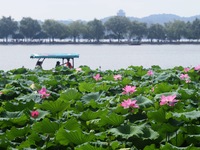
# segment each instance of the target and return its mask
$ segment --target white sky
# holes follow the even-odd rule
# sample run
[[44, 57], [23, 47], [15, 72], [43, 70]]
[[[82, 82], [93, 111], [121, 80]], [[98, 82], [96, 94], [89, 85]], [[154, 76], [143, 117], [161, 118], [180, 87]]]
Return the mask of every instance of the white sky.
[[30, 17], [34, 19], [43, 20], [47, 19], [64, 20], [77, 20], [79, 19], [89, 21], [94, 19], [94, 18], [98, 19], [102, 19], [109, 16], [115, 16], [119, 9], [125, 10], [126, 16], [139, 17], [143, 17], [148, 16], [152, 14], [175, 14], [181, 16], [185, 16], [187, 17], [195, 15], [200, 15], [200, 0], [0, 0], [0, 17], [4, 16], [6, 17], [10, 16], [18, 21], [25, 17]]

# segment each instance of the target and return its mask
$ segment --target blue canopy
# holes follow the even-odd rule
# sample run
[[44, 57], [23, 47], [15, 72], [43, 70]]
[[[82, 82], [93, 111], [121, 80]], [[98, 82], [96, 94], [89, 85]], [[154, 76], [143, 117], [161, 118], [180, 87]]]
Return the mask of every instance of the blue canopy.
[[53, 54], [46, 53], [42, 53], [40, 54], [33, 54], [29, 57], [32, 58], [48, 58], [63, 59], [68, 59], [79, 58], [79, 54], [73, 53], [51, 53]]

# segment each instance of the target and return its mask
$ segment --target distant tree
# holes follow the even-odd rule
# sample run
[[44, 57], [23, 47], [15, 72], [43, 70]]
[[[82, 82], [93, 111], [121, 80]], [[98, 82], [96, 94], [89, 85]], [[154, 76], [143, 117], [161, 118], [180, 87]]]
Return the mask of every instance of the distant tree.
[[196, 19], [192, 22], [191, 29], [192, 29], [192, 33], [195, 39], [199, 40], [200, 38], [200, 19]]
[[164, 26], [163, 26], [159, 24], [151, 24], [149, 28], [148, 29], [148, 33], [147, 38], [151, 39], [151, 43], [153, 39], [157, 39], [159, 41], [160, 40], [164, 40], [166, 35]]
[[54, 43], [54, 39], [57, 38], [62, 39], [66, 37], [68, 32], [68, 28], [66, 27], [67, 26], [57, 21], [53, 20], [48, 19], [50, 20], [45, 20], [42, 26], [43, 31], [47, 34], [50, 39], [51, 42], [51, 39]]
[[147, 31], [147, 27], [146, 23], [142, 23], [137, 21], [133, 21], [132, 23], [131, 21], [131, 24], [129, 28], [129, 38], [133, 38], [134, 37], [138, 39], [141, 39], [144, 35], [148, 34], [146, 33]]
[[173, 40], [179, 40], [185, 36], [186, 34], [186, 25], [184, 21], [176, 20], [173, 22], [169, 22], [165, 24], [166, 31], [167, 37], [170, 41]]
[[13, 36], [18, 29], [18, 23], [13, 19], [10, 17], [4, 17], [4, 15], [0, 21], [0, 36], [1, 38], [5, 38], [6, 40], [6, 42], [8, 42], [8, 38], [9, 36]]
[[20, 22], [20, 33], [22, 33], [27, 40], [30, 39], [30, 40], [34, 38], [35, 36], [41, 32], [41, 27], [38, 21], [33, 19], [29, 17], [24, 17]]
[[82, 23], [84, 22], [79, 21], [75, 21], [69, 24], [70, 35], [73, 39], [74, 44], [76, 41], [76, 39], [81, 38], [79, 37], [83, 36], [84, 33], [86, 29], [86, 25], [84, 24]]
[[195, 35], [193, 33], [194, 31], [192, 27], [192, 23], [191, 22], [187, 22], [186, 25], [186, 32], [185, 30], [186, 34], [185, 32], [185, 38], [190, 39], [188, 40], [195, 39]]
[[104, 31], [105, 29], [103, 24], [102, 21], [95, 19], [94, 20], [87, 23], [88, 30], [86, 30], [90, 33], [88, 34], [91, 35], [91, 38], [95, 39], [98, 43], [101, 37], [102, 38], [104, 35]]
[[107, 30], [107, 32], [111, 34], [111, 35], [113, 34], [118, 40], [118, 42], [126, 36], [129, 28], [130, 26], [130, 20], [128, 18], [121, 16], [113, 16], [115, 17], [111, 17], [108, 21], [105, 22], [105, 26]]

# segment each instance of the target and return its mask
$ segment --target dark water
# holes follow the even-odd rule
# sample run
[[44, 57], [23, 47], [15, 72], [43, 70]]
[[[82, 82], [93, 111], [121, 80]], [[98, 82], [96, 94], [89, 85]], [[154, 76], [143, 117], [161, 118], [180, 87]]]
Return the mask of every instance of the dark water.
[[[145, 68], [149, 68], [153, 65], [158, 65], [163, 68], [171, 68], [177, 66], [192, 67], [200, 64], [200, 45], [142, 45], [138, 46], [122, 45], [1, 45], [0, 48], [1, 57], [0, 60], [0, 70], [10, 70], [15, 68], [19, 68], [23, 66], [27, 68], [33, 69], [37, 60], [35, 59], [30, 59], [30, 55], [33, 53], [78, 53], [80, 56], [80, 58], [75, 59], [75, 67], [79, 67], [81, 65], [86, 65], [93, 69], [97, 69], [100, 65], [103, 71], [109, 69], [113, 70], [122, 68], [126, 68], [131, 65], [136, 66], [144, 66]], [[54, 67], [57, 60], [52, 59], [44, 60], [43, 69], [50, 69]]]

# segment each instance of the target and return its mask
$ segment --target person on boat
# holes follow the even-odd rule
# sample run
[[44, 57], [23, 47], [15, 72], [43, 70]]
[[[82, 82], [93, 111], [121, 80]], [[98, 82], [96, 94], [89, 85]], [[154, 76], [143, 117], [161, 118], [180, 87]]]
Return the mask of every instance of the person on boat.
[[60, 66], [60, 61], [57, 61], [56, 63], [56, 67]]
[[69, 68], [73, 68], [72, 64], [70, 62], [68, 58], [67, 61], [66, 66]]
[[42, 66], [44, 59], [42, 60], [39, 59], [36, 64], [36, 67], [41, 67], [42, 69]]

